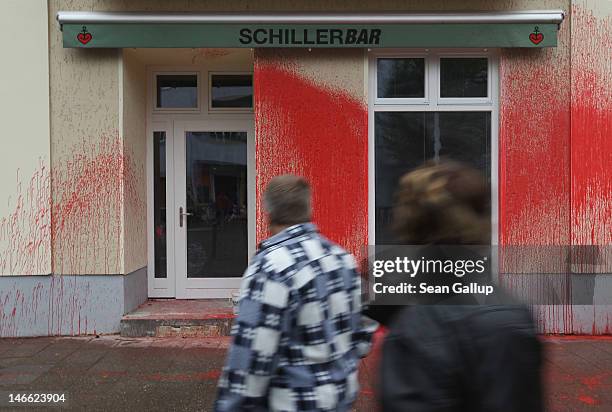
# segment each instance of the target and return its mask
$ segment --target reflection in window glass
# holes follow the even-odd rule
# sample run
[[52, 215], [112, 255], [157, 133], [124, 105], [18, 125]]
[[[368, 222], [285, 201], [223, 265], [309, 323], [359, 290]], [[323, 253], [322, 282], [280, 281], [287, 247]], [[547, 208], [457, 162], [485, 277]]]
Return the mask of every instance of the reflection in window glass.
[[211, 75], [211, 108], [249, 108], [253, 107], [253, 88], [251, 75]]
[[187, 278], [218, 277], [240, 277], [247, 265], [247, 132], [186, 132], [186, 200], [187, 212], [193, 214], [187, 218]]
[[153, 145], [154, 149], [153, 160], [154, 188], [153, 198], [154, 208], [154, 274], [155, 278], [167, 278], [167, 258], [166, 245], [167, 241], [166, 232], [167, 232], [166, 221], [166, 132], [161, 132], [154, 132], [153, 137], [154, 141]]
[[181, 74], [177, 75], [157, 75], [157, 108], [198, 108], [197, 75], [186, 75]]
[[425, 62], [424, 58], [382, 58], [377, 60], [377, 98], [423, 98], [425, 95]]
[[394, 240], [390, 227], [394, 194], [401, 176], [429, 160], [438, 160], [442, 157], [466, 163], [478, 169], [490, 180], [490, 117], [490, 112], [376, 112], [375, 117], [375, 233], [377, 244], [393, 244]]
[[440, 97], [487, 97], [488, 73], [488, 62], [487, 58], [440, 58]]

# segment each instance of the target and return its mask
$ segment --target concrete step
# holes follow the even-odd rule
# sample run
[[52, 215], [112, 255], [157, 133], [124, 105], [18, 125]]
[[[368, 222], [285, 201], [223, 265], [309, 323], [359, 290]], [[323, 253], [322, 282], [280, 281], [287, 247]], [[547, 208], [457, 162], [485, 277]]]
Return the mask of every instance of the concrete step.
[[233, 306], [230, 299], [206, 299], [188, 300], [166, 299], [150, 299], [132, 312], [123, 316], [120, 326], [120, 335], [124, 337], [212, 337], [229, 336], [234, 316]]

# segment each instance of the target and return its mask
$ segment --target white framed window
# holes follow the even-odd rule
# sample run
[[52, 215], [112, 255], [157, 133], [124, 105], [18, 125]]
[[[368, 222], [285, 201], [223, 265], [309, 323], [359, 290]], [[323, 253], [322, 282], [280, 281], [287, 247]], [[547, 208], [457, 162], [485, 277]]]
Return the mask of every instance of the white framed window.
[[200, 112], [200, 95], [201, 83], [199, 71], [169, 71], [167, 72], [153, 72], [153, 81], [152, 106], [154, 112], [185, 113]]
[[208, 108], [209, 112], [253, 112], [254, 103], [253, 86], [253, 72], [224, 72], [212, 71], [208, 73]]
[[[474, 50], [458, 50], [431, 49], [427, 50], [398, 50], [370, 51], [368, 56], [369, 134], [368, 145], [369, 167], [369, 244], [385, 244], [394, 242], [390, 227], [391, 211], [395, 192], [400, 176], [428, 161], [448, 158], [469, 164], [478, 169], [489, 179], [491, 190], [492, 244], [497, 244], [498, 228], [497, 174], [498, 160], [498, 61], [496, 52], [484, 49]], [[424, 59], [419, 62], [404, 59]]]
[[491, 106], [493, 102], [493, 92], [492, 88], [493, 70], [489, 55], [485, 52], [472, 52], [468, 53], [450, 52], [437, 54], [433, 60], [434, 67], [432, 71], [436, 77], [435, 81], [437, 101], [439, 105], [447, 104], [456, 105], [474, 105], [481, 104], [487, 106]]
[[375, 75], [373, 77], [373, 90], [375, 98], [375, 104], [380, 105], [415, 104], [429, 104], [430, 89], [429, 79], [426, 74], [429, 70], [430, 59], [428, 59], [426, 54], [419, 52], [402, 52], [404, 53], [377, 54], [373, 59]]

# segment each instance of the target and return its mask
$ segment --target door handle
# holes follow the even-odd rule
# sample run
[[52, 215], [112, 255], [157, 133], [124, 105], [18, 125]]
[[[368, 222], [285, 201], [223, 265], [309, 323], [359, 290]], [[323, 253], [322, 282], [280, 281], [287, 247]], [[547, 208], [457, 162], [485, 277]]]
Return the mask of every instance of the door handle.
[[183, 218], [186, 216], [192, 216], [193, 214], [194, 213], [184, 212], [183, 211], [183, 206], [179, 207], [179, 226], [182, 227], [183, 227]]

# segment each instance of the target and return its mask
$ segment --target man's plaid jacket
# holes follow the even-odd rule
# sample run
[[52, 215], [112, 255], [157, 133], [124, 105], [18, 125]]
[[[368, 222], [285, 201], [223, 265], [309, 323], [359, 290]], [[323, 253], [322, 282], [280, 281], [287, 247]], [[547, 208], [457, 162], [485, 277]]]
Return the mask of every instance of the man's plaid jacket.
[[313, 224], [306, 223], [292, 226], [262, 242], [244, 276], [241, 291], [238, 316], [232, 330], [233, 340], [219, 384], [219, 395], [215, 406], [217, 411], [265, 410], [276, 411], [348, 411], [358, 392], [357, 370], [359, 359], [367, 354], [376, 324], [366, 324], [361, 314], [361, 285], [354, 258], [344, 250], [321, 235]]

